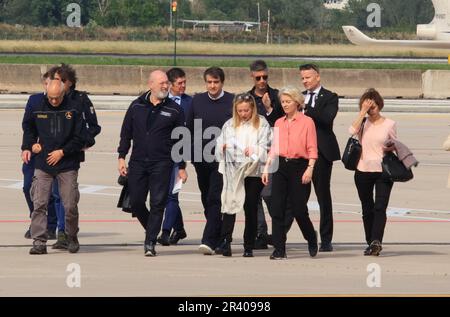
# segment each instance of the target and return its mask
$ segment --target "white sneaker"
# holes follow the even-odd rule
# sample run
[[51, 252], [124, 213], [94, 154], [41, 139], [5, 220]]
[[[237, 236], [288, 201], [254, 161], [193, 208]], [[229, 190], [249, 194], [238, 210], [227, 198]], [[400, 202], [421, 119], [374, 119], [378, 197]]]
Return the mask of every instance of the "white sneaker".
[[207, 255], [213, 255], [214, 252], [209, 246], [205, 244], [201, 244], [199, 247], [199, 250], [202, 254]]

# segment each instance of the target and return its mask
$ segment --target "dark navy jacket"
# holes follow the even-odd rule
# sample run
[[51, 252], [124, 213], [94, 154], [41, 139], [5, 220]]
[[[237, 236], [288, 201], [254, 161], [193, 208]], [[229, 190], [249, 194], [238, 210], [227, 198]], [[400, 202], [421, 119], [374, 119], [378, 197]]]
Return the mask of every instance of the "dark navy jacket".
[[257, 96], [255, 92], [255, 86], [249, 92], [255, 99], [257, 107], [258, 113], [266, 118], [272, 128], [275, 124], [276, 120], [280, 118], [285, 115], [284, 111], [282, 108], [278, 95], [279, 91], [268, 86], [268, 91], [270, 100], [271, 100], [272, 111], [268, 116], [264, 105], [262, 101], [262, 97]]
[[86, 147], [92, 147], [95, 143], [95, 138], [101, 131], [101, 127], [98, 122], [94, 106], [86, 93], [73, 89], [68, 93], [68, 97], [70, 98], [78, 104], [80, 108], [80, 112], [81, 112], [85, 121], [88, 134], [87, 135], [87, 140]]
[[[22, 124], [24, 132], [23, 136], [22, 149], [31, 151], [33, 144], [39, 142], [42, 147], [42, 151], [36, 155], [36, 163], [35, 168], [40, 169], [51, 174], [72, 170], [78, 170], [80, 166], [80, 153], [86, 141], [86, 128], [82, 116], [76, 103], [72, 103], [66, 96], [60, 106], [56, 107], [50, 105], [47, 99], [43, 97], [40, 102], [31, 106], [25, 113]], [[65, 152], [63, 158], [54, 166], [49, 166], [46, 161], [48, 154], [55, 150], [61, 149]]]
[[[120, 137], [120, 143], [118, 148], [119, 158], [125, 158], [128, 153], [131, 146], [131, 141], [133, 141], [133, 146], [130, 160], [134, 161], [151, 162], [165, 160], [172, 160], [171, 156], [172, 146], [180, 140], [171, 138], [172, 130], [178, 127], [184, 127], [185, 117], [182, 108], [168, 97], [164, 101], [156, 106], [149, 102], [150, 92], [147, 92], [131, 103], [127, 111], [122, 125]], [[185, 167], [185, 162], [178, 162], [181, 168]]]

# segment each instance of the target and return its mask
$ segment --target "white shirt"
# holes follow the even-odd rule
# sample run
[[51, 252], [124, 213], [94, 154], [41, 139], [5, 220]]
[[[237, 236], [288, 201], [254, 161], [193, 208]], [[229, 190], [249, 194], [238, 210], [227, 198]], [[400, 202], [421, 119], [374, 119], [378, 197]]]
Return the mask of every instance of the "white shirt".
[[[312, 93], [314, 93], [314, 98], [312, 102], [311, 107], [314, 108], [315, 106], [315, 102], [317, 99], [319, 92], [322, 88], [321, 84], [320, 86], [315, 89]], [[310, 93], [312, 92], [311, 91], [307, 91], [307, 93], [305, 95], [305, 105], [308, 104], [311, 97]]]

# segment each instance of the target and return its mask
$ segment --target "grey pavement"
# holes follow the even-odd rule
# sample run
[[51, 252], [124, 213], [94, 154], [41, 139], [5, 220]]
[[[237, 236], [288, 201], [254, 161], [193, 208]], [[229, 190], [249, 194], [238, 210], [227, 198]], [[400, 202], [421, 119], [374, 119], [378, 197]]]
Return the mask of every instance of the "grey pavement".
[[[89, 150], [80, 172], [79, 182], [81, 191], [80, 212], [80, 253], [74, 254], [49, 249], [49, 255], [29, 256], [30, 240], [23, 239], [23, 235], [29, 224], [28, 213], [21, 188], [20, 142], [22, 136], [20, 126], [23, 110], [1, 110], [0, 151], [3, 163], [0, 167], [0, 296], [238, 296], [368, 295], [450, 295], [450, 190], [448, 186], [450, 167], [450, 152], [442, 151], [441, 146], [450, 132], [450, 113], [384, 113], [397, 122], [399, 139], [410, 147], [420, 162], [413, 181], [394, 185], [388, 211], [388, 220], [382, 254], [378, 257], [366, 257], [362, 255], [365, 246], [360, 206], [353, 180], [353, 174], [343, 168], [340, 162], [335, 163], [332, 182], [335, 224], [334, 253], [318, 253], [317, 258], [310, 258], [298, 227], [294, 225], [288, 236], [287, 261], [269, 261], [272, 249], [255, 251], [255, 258], [243, 258], [242, 234], [244, 226], [243, 215], [238, 215], [233, 244], [233, 257], [227, 258], [219, 255], [205, 256], [197, 252], [205, 222], [193, 167], [188, 165], [189, 180], [182, 190], [180, 197], [188, 237], [177, 246], [157, 247], [158, 257], [144, 258], [143, 246], [144, 232], [137, 221], [115, 207], [120, 190], [117, 180], [117, 159], [116, 150], [124, 111], [99, 111], [98, 116], [103, 129], [94, 148]], [[354, 117], [355, 113], [341, 112], [335, 122], [335, 129], [342, 150], [348, 136], [347, 130]], [[317, 230], [319, 218], [315, 195], [312, 194], [310, 203], [311, 217]]]

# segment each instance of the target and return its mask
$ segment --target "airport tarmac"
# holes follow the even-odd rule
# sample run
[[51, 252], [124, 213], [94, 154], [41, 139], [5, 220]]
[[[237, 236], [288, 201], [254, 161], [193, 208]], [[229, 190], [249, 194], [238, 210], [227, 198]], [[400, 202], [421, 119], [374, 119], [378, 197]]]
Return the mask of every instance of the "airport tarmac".
[[[398, 123], [398, 138], [412, 149], [420, 163], [414, 171], [414, 181], [394, 184], [388, 211], [388, 218], [381, 257], [367, 257], [362, 254], [365, 248], [360, 206], [353, 180], [353, 173], [344, 169], [340, 162], [335, 162], [332, 180], [335, 225], [334, 230], [334, 253], [318, 253], [316, 258], [309, 258], [306, 244], [297, 226], [293, 226], [288, 236], [287, 261], [269, 261], [272, 249], [255, 251], [255, 258], [243, 258], [242, 238], [244, 223], [243, 215], [238, 215], [233, 244], [233, 257], [227, 258], [220, 255], [204, 256], [197, 252], [205, 222], [193, 167], [188, 167], [189, 179], [179, 195], [188, 237], [175, 246], [157, 246], [158, 256], [153, 258], [144, 257], [143, 244], [144, 232], [138, 222], [116, 208], [120, 187], [117, 183], [117, 148], [124, 111], [98, 111], [99, 122], [103, 129], [94, 148], [88, 151], [79, 175], [81, 193], [80, 210], [80, 253], [74, 254], [48, 249], [49, 255], [33, 256], [28, 254], [32, 242], [22, 237], [29, 224], [28, 213], [23, 194], [20, 154], [22, 110], [0, 110], [0, 150], [3, 162], [0, 169], [0, 296], [230, 296], [377, 295], [450, 295], [450, 190], [448, 186], [450, 167], [450, 152], [443, 151], [441, 146], [450, 132], [450, 114], [418, 113], [384, 113]], [[347, 130], [356, 113], [342, 112], [335, 119], [335, 129], [342, 151], [348, 137]], [[311, 217], [317, 230], [319, 216], [315, 195], [311, 194], [310, 203]]]

